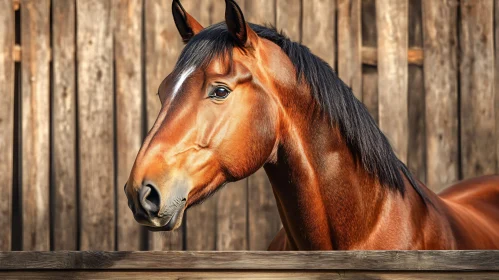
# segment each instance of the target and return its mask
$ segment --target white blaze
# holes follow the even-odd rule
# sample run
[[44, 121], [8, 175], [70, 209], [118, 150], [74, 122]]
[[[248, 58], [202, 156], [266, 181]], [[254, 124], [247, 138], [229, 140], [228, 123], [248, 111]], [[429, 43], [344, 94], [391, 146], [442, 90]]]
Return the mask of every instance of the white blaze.
[[171, 99], [171, 102], [177, 94], [181, 88], [186, 79], [194, 72], [195, 68], [193, 67], [191, 67], [183, 72], [180, 76], [175, 85]]

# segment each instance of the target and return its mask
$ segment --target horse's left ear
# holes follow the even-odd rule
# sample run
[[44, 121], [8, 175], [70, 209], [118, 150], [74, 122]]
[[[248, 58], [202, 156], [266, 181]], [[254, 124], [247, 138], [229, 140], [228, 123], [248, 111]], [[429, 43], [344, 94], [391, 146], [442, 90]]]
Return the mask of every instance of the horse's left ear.
[[181, 4], [179, 0], [173, 0], [172, 5], [172, 12], [175, 24], [185, 44], [194, 36], [200, 32], [204, 29], [192, 16], [185, 11]]
[[240, 46], [246, 47], [250, 46], [254, 40], [257, 40], [258, 36], [250, 27], [245, 20], [242, 12], [240, 8], [234, 0], [225, 0], [226, 4], [225, 18], [228, 30], [233, 37], [237, 41]]

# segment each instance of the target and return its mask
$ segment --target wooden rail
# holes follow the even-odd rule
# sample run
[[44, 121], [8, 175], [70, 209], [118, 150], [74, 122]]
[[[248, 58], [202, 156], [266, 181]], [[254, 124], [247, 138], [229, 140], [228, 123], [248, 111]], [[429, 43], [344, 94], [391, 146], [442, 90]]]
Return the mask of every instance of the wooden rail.
[[219, 278], [230, 277], [252, 278], [265, 277], [274, 278], [308, 276], [319, 277], [326, 276], [330, 279], [340, 278], [345, 279], [371, 277], [388, 279], [401, 277], [434, 278], [444, 279], [452, 277], [499, 277], [499, 250], [495, 251], [341, 251], [319, 252], [265, 252], [259, 251], [205, 252], [184, 251], [128, 252], [95, 252], [83, 251], [79, 252], [67, 251], [43, 252], [0, 252], [0, 278], [14, 278], [18, 276], [50, 279], [70, 275], [76, 275], [80, 278], [111, 277], [124, 278], [138, 276], [150, 278], [163, 277], [215, 277]]
[[[377, 48], [371, 47], [362, 47], [362, 55], [361, 59], [363, 64], [367, 65], [376, 66], [378, 62], [377, 52]], [[408, 64], [422, 66], [423, 64], [423, 50], [420, 48], [409, 48], [408, 51]], [[15, 62], [20, 62], [22, 58], [22, 50], [20, 45], [15, 45], [13, 52], [13, 57]], [[51, 56], [49, 59], [51, 60]]]

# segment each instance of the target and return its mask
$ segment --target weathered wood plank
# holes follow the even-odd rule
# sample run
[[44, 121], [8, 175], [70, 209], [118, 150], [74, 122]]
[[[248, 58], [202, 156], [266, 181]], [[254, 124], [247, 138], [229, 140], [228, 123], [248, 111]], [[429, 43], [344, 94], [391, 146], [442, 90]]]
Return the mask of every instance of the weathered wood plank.
[[[206, 250], [216, 250], [216, 227], [217, 229], [216, 217], [218, 194], [206, 200], [202, 204], [189, 209], [186, 214], [186, 225], [185, 230], [186, 246], [186, 250], [193, 250], [197, 251]], [[224, 19], [225, 5], [224, 1], [210, 0], [205, 1], [189, 0], [185, 0], [181, 2], [187, 12], [191, 14], [202, 26], [206, 27], [214, 23], [220, 22]]]
[[[426, 170], [425, 157], [426, 153], [425, 136], [425, 98], [423, 74], [423, 67], [415, 65], [409, 65], [408, 94], [409, 125], [408, 152], [407, 166], [412, 171], [416, 178], [423, 182], [426, 182]], [[422, 31], [422, 4], [421, 0], [409, 0], [409, 47], [416, 47], [421, 48], [423, 44]]]
[[[365, 65], [362, 66], [362, 100], [364, 104], [377, 123], [378, 123], [378, 82], [377, 63], [376, 63], [371, 66]], [[362, 3], [362, 42], [363, 48], [371, 48], [375, 50], [374, 56], [377, 62], [377, 49], [376, 50], [377, 42], [376, 15], [375, 2], [374, 0], [364, 0]], [[365, 63], [364, 58], [362, 63]]]
[[335, 17], [336, 5], [336, 0], [317, 0], [315, 1], [308, 1], [303, 5], [302, 36], [302, 43], [311, 49], [314, 54], [320, 57], [332, 67], [336, 67], [335, 49], [336, 51], [335, 39], [336, 21]]
[[351, 87], [353, 92], [357, 99], [362, 100], [362, 52], [361, 23], [361, 0], [338, 0], [338, 67], [338, 75], [347, 85]]
[[302, 10], [303, 0], [276, 0], [276, 26], [277, 30], [282, 31], [292, 40], [296, 42], [301, 42], [301, 30], [302, 14]]
[[460, 80], [461, 98], [460, 102], [461, 110], [461, 150], [462, 176], [466, 178], [487, 174], [494, 174], [496, 170], [496, 153], [495, 149], [497, 145], [495, 135], [494, 72], [494, 12], [493, 1], [480, 1], [462, 0], [460, 4], [460, 14], [461, 18], [460, 31], [460, 47], [461, 51]]
[[423, 9], [424, 47], [425, 51], [424, 64], [424, 76], [426, 107], [426, 114], [425, 118], [426, 132], [427, 184], [432, 190], [437, 192], [441, 190], [447, 185], [457, 180], [459, 175], [458, 151], [459, 147], [458, 136], [458, 75], [457, 52], [458, 48], [457, 29], [457, 21], [458, 3], [452, 0], [442, 1], [423, 0]]
[[115, 240], [115, 210], [114, 147], [113, 108], [113, 59], [111, 3], [109, 0], [94, 0], [90, 1], [77, 1], [77, 32], [78, 78], [79, 134], [80, 184], [81, 250], [114, 250]]
[[[178, 33], [171, 14], [171, 1], [155, 0], [149, 0], [145, 2], [145, 15], [145, 69], [147, 124], [147, 131], [151, 128], [155, 121], [161, 108], [161, 104], [158, 95], [158, 88], [163, 79], [172, 71], [182, 47], [181, 37]], [[153, 250], [181, 250], [183, 246], [183, 237], [182, 228], [173, 232], [166, 233], [152, 232], [149, 235], [149, 247]]]
[[14, 8], [11, 0], [1, 0], [0, 3], [0, 99], [0, 131], [3, 131], [0, 135], [0, 183], [0, 192], [2, 195], [2, 203], [0, 203], [0, 251], [9, 251], [11, 247], [12, 200], [13, 162], [13, 137], [14, 133], [13, 129], [14, 121], [14, 84], [15, 80], [14, 67], [14, 60], [11, 54], [13, 53], [15, 42], [15, 27]]
[[77, 250], [77, 210], [76, 147], [76, 89], [75, 85], [76, 81], [75, 73], [76, 63], [76, 45], [75, 30], [76, 18], [75, 1], [55, 0], [52, 3], [52, 28], [53, 86], [52, 114], [53, 140], [53, 166], [54, 186], [53, 228], [54, 241], [53, 248], [57, 250]]
[[248, 200], [248, 179], [244, 179], [237, 182], [230, 183], [221, 190], [218, 195], [217, 213], [216, 246], [216, 250], [222, 251], [233, 250], [248, 250]]
[[[264, 170], [261, 169], [248, 178], [248, 188], [247, 193], [248, 213], [247, 217], [248, 221], [248, 250], [266, 250], [275, 235], [279, 230], [281, 226], [280, 219], [273, 193], [272, 188]], [[248, 21], [259, 24], [269, 23], [275, 26], [276, 20], [275, 0], [258, 0], [254, 1], [246, 1], [245, 12], [245, 16]], [[241, 200], [246, 198], [241, 196]]]
[[147, 272], [147, 279], [153, 279], [172, 280], [183, 279], [187, 280], [202, 279], [208, 280], [229, 279], [294, 279], [298, 280], [313, 279], [420, 279], [473, 279], [494, 280], [499, 277], [499, 273], [495, 272], [427, 272], [423, 271], [411, 272], [388, 272], [366, 271], [361, 272], [353, 271], [327, 271], [319, 272], [297, 271], [269, 272], [265, 271], [231, 271], [219, 271], [215, 272], [209, 271], [146, 271], [65, 271], [7, 272], [0, 272], [0, 277], [8, 279], [48, 279], [52, 280], [81, 279], [142, 279]]
[[121, 189], [127, 181], [137, 153], [141, 146], [143, 129], [142, 124], [142, 15], [143, 0], [139, 0], [113, 1], [114, 18], [115, 22], [114, 33], [116, 104], [117, 172], [116, 190], [118, 199], [117, 226], [117, 250], [140, 250], [141, 228], [134, 218], [128, 206], [128, 201]]
[[94, 270], [151, 270], [161, 269], [170, 270], [174, 269], [195, 271], [196, 270], [268, 270], [276, 271], [283, 270], [342, 270], [363, 271], [367, 270], [378, 271], [490, 271], [499, 272], [499, 250], [465, 251], [452, 251], [442, 250], [440, 251], [300, 251], [277, 252], [255, 251], [213, 252], [174, 251], [154, 252], [143, 251], [135, 252], [70, 252], [66, 251], [44, 252], [0, 252], [0, 270], [51, 270], [55, 269]]
[[50, 250], [49, 221], [49, 178], [50, 146], [49, 141], [50, 121], [50, 89], [49, 84], [50, 28], [49, 24], [50, 6], [50, 0], [26, 0], [22, 2], [21, 21], [21, 40], [24, 51], [22, 65], [22, 188], [23, 238], [23, 250]]
[[407, 59], [408, 43], [408, 0], [376, 0], [376, 14], [378, 52], [378, 80], [379, 124], [381, 129], [385, 134], [391, 143], [397, 155], [403, 162], [407, 162], [408, 136], [408, 95], [408, 63]]

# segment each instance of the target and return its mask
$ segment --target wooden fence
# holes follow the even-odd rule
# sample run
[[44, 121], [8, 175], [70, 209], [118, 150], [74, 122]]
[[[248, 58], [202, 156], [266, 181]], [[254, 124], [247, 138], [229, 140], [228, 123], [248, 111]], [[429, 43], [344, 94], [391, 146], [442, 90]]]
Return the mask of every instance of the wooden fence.
[[[133, 219], [121, 190], [145, 134], [155, 119], [160, 106], [156, 93], [160, 82], [171, 70], [182, 47], [181, 41], [171, 17], [170, 0], [0, 0], [0, 220], [0, 250], [259, 250], [264, 249], [281, 226], [271, 188], [263, 171], [229, 186], [199, 207], [189, 210], [183, 227], [174, 233], [149, 233], [140, 228]], [[499, 29], [493, 23], [499, 21], [499, 0], [239, 0], [247, 19], [255, 23], [269, 23], [306, 45], [336, 69], [340, 76], [366, 105], [394, 146], [400, 158], [436, 192], [457, 179], [497, 172], [499, 149], [498, 130], [499, 94], [493, 93], [499, 82], [494, 75], [499, 72], [499, 61], [494, 55], [498, 50]], [[183, 0], [184, 8], [206, 26], [224, 19], [224, 0]]]
[[319, 252], [314, 252], [107, 252], [8, 252], [0, 253], [0, 278], [5, 279], [156, 279], [364, 279], [497, 279], [499, 275], [499, 251], [341, 251]]

